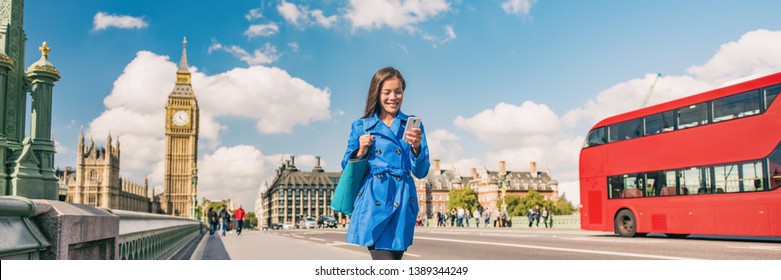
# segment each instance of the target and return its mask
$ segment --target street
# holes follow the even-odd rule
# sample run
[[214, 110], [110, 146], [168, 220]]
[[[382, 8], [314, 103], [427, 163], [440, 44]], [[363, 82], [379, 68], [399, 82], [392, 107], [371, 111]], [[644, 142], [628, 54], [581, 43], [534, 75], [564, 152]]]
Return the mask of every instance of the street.
[[[415, 234], [414, 243], [404, 255], [404, 260], [616, 260], [677, 260], [681, 259], [696, 260], [719, 260], [734, 259], [757, 260], [781, 260], [781, 237], [735, 237], [695, 236], [679, 239], [669, 238], [662, 235], [651, 235], [641, 238], [622, 238], [608, 233], [573, 230], [523, 229], [496, 229], [418, 228]], [[356, 259], [363, 260], [369, 258], [366, 248], [344, 242], [346, 230], [341, 229], [296, 229], [265, 231], [245, 231], [240, 237], [230, 232], [225, 237], [207, 236], [205, 240], [217, 239], [224, 247], [230, 259]]]

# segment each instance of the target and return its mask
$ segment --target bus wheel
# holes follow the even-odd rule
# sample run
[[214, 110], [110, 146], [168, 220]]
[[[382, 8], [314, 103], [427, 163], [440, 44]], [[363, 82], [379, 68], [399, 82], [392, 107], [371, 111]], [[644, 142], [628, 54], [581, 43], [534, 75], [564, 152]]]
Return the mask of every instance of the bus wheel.
[[667, 237], [674, 238], [684, 238], [689, 236], [691, 234], [675, 234], [667, 233], [665, 234]]
[[636, 232], [636, 228], [637, 224], [636, 219], [634, 215], [630, 210], [625, 209], [618, 212], [615, 219], [614, 224], [615, 233], [616, 233], [623, 237], [632, 237], [641, 235]]

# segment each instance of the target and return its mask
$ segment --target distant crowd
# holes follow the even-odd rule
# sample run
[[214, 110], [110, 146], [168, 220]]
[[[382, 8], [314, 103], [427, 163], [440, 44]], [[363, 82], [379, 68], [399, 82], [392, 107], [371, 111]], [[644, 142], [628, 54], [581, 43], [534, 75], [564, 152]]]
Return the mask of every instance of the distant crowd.
[[[471, 212], [467, 209], [460, 207], [451, 209], [450, 212], [438, 212], [433, 215], [437, 222], [436, 227], [470, 227], [470, 220], [473, 219], [476, 227], [492, 227], [512, 227], [512, 220], [505, 210], [498, 213], [493, 213], [488, 209], [482, 210], [478, 208]], [[536, 205], [534, 208], [528, 209], [526, 215], [528, 219], [528, 227], [540, 227], [540, 220], [545, 228], [553, 227], [553, 217], [552, 212], [549, 212], [547, 208]], [[424, 215], [419, 215], [416, 220], [417, 226], [424, 226], [428, 225], [428, 218]]]

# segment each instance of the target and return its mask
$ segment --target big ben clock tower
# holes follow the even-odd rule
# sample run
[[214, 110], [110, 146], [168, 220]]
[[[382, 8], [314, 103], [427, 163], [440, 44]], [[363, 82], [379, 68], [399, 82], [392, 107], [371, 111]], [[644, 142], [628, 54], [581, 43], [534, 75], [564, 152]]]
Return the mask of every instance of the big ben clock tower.
[[197, 173], [196, 163], [197, 157], [197, 147], [199, 128], [199, 110], [195, 94], [192, 88], [190, 74], [186, 57], [186, 37], [183, 41], [183, 48], [181, 60], [176, 75], [176, 82], [173, 91], [169, 94], [166, 106], [166, 117], [165, 121], [166, 137], [164, 192], [160, 201], [162, 210], [167, 214], [184, 217], [191, 217], [195, 199], [195, 180]]

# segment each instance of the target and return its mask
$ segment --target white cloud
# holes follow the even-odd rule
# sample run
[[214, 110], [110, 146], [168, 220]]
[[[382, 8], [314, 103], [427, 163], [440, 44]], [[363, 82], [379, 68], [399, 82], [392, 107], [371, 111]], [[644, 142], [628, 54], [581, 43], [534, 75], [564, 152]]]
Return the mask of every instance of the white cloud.
[[[219, 132], [226, 127], [214, 119], [223, 115], [250, 119], [256, 122], [257, 130], [262, 133], [291, 133], [293, 127], [330, 119], [330, 89], [317, 89], [302, 80], [291, 76], [282, 69], [259, 66], [236, 69], [210, 76], [191, 68], [193, 85], [200, 107], [200, 146], [211, 150], [219, 147]], [[162, 184], [163, 156], [165, 146], [164, 109], [167, 97], [173, 87], [173, 80], [177, 67], [169, 58], [146, 51], [140, 51], [114, 83], [111, 94], [104, 99], [106, 110], [90, 123], [85, 135], [91, 135], [98, 139], [104, 139], [109, 132], [121, 141], [122, 172], [139, 178], [150, 173], [149, 181], [153, 186]]]
[[304, 11], [294, 4], [283, 0], [277, 7], [278, 12], [289, 22], [295, 25], [298, 25], [301, 18], [304, 17]]
[[146, 28], [149, 24], [142, 18], [122, 15], [118, 15], [108, 14], [103, 12], [99, 12], [94, 16], [93, 27], [93, 31], [98, 31], [106, 29], [112, 27], [123, 29], [139, 29]]
[[441, 45], [451, 42], [457, 38], [454, 28], [450, 25], [445, 25], [445, 32], [443, 37], [439, 38], [421, 31], [418, 33], [421, 33], [421, 38], [425, 40], [433, 43], [433, 48], [437, 48]]
[[252, 38], [260, 36], [271, 36], [279, 32], [279, 27], [274, 23], [267, 24], [261, 24], [251, 25], [244, 33], [244, 35], [251, 39]]
[[716, 54], [703, 65], [688, 67], [687, 72], [698, 80], [718, 85], [736, 79], [747, 76], [759, 76], [781, 71], [781, 48], [777, 47], [781, 44], [781, 31], [773, 31], [761, 29], [746, 33], [737, 40], [721, 45]]
[[589, 127], [600, 120], [613, 115], [638, 109], [643, 105], [644, 98], [648, 98], [648, 106], [704, 91], [713, 88], [713, 84], [695, 79], [689, 76], [662, 76], [656, 83], [652, 92], [650, 91], [657, 74], [649, 73], [642, 78], [634, 79], [617, 84], [599, 93], [595, 99], [588, 100], [584, 106], [570, 110], [563, 116], [562, 120], [565, 126], [570, 127], [585, 125]]
[[447, 25], [445, 28], [446, 32], [446, 36], [443, 43], [445, 43], [453, 40], [457, 38], [456, 34], [452, 26], [451, 25]]
[[426, 139], [429, 147], [430, 159], [438, 159], [442, 162], [451, 163], [456, 162], [463, 152], [463, 147], [459, 144], [460, 138], [456, 135], [444, 129], [438, 129], [426, 133]]
[[275, 46], [269, 43], [264, 44], [263, 48], [254, 50], [253, 53], [249, 53], [244, 49], [238, 46], [225, 46], [215, 41], [208, 49], [209, 53], [220, 50], [224, 51], [245, 62], [250, 66], [255, 65], [269, 64], [277, 61], [282, 54], [279, 54]]
[[485, 110], [469, 118], [457, 116], [454, 122], [458, 127], [470, 131], [484, 141], [500, 147], [510, 147], [520, 144], [528, 144], [549, 141], [549, 137], [558, 131], [560, 126], [558, 117], [549, 107], [543, 104], [537, 104], [531, 101], [525, 101], [520, 106], [504, 103], [497, 104], [495, 108]]
[[502, 3], [501, 6], [504, 11], [509, 14], [528, 15], [532, 7], [536, 2], [536, 0], [509, 0]]
[[291, 133], [294, 126], [307, 124], [316, 121], [322, 121], [330, 119], [330, 92], [329, 88], [319, 89], [298, 78], [292, 77], [285, 71], [278, 68], [258, 66], [253, 66], [248, 68], [238, 68], [199, 80], [193, 80], [194, 87], [203, 93], [199, 98], [204, 110], [214, 111], [216, 115], [228, 115], [249, 118], [257, 121], [256, 127], [259, 132], [268, 134], [273, 133]]
[[69, 153], [70, 149], [63, 145], [62, 144], [62, 143], [56, 140], [54, 140], [54, 144], [55, 150], [57, 154], [61, 155]]
[[262, 11], [262, 9], [260, 8], [255, 8], [257, 9], [253, 9], [249, 10], [245, 17], [248, 21], [253, 21], [258, 19], [263, 18]]
[[198, 196], [213, 200], [230, 199], [236, 204], [242, 204], [245, 209], [252, 211], [259, 187], [265, 179], [270, 182], [275, 174], [275, 170], [278, 166], [278, 155], [264, 156], [261, 151], [254, 147], [245, 145], [230, 147], [222, 147], [210, 154], [205, 155], [199, 163]]
[[290, 42], [289, 44], [288, 42], [288, 47], [290, 47], [290, 49], [294, 52], [298, 52], [299, 48], [299, 44], [296, 42]]
[[277, 7], [278, 12], [282, 15], [285, 20], [293, 25], [301, 27], [310, 24], [317, 24], [328, 29], [338, 20], [338, 16], [325, 16], [322, 10], [316, 9], [310, 11], [309, 7], [301, 5], [301, 6], [283, 0]]
[[352, 24], [353, 30], [381, 28], [385, 26], [410, 30], [415, 30], [415, 25], [437, 15], [447, 11], [450, 5], [444, 0], [432, 0], [428, 1], [418, 0], [350, 0], [350, 4], [348, 8], [345, 16]]
[[327, 28], [331, 27], [337, 20], [337, 16], [331, 15], [333, 16], [325, 16], [321, 10], [315, 10], [310, 13], [310, 14], [316, 21], [319, 25], [324, 27]]

